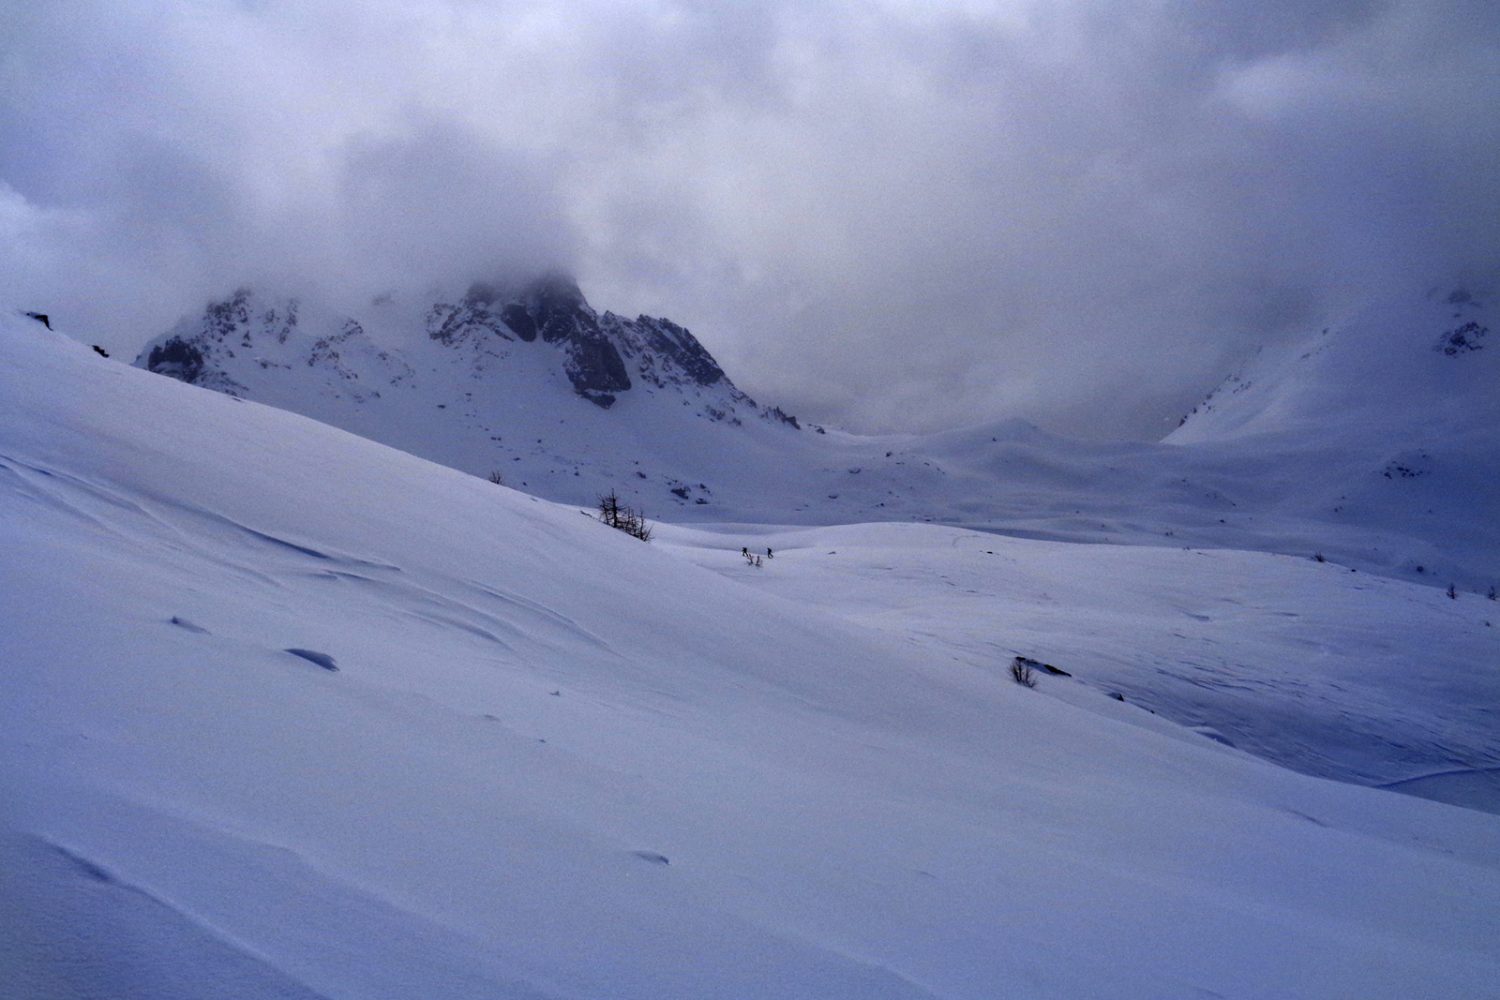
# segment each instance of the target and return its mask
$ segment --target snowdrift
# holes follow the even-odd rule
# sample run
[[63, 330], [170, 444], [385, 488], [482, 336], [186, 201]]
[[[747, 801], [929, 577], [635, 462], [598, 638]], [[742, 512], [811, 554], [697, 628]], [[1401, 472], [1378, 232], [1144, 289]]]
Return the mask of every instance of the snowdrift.
[[33, 997], [682, 997], [1473, 996], [1500, 980], [1500, 822], [1492, 815], [1297, 774], [1219, 745], [1100, 693], [1083, 705], [1011, 684], [1002, 669], [957, 662], [920, 643], [696, 564], [671, 545], [643, 545], [582, 515], [287, 413], [133, 370], [8, 314], [0, 319], [0, 661], [6, 688], [0, 703], [0, 993]]

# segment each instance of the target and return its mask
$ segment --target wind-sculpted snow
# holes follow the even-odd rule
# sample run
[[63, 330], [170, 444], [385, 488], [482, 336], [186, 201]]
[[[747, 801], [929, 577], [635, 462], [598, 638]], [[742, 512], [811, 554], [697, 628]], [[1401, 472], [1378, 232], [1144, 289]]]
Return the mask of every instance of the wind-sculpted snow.
[[[141, 996], [157, 1000], [202, 1000], [206, 986], [219, 996], [254, 997], [270, 1000], [327, 1000], [327, 996], [310, 989], [270, 961], [146, 887], [125, 880], [96, 861], [41, 836], [16, 836], [0, 829], [0, 864], [12, 871], [29, 871], [37, 877], [7, 882], [12, 892], [0, 899], [0, 925], [12, 933], [0, 939], [0, 984], [9, 996], [31, 1000], [69, 1000], [73, 998]], [[59, 956], [49, 935], [65, 929], [69, 957]]]
[[285, 652], [316, 665], [329, 672], [338, 672], [339, 669], [335, 660], [331, 655], [323, 652], [293, 647], [288, 647]]
[[[1476, 657], [1494, 649], [1470, 617], [1489, 602], [1391, 581], [1357, 592], [1322, 576], [1365, 577], [1325, 564], [1142, 548], [1093, 551], [932, 527], [871, 526], [796, 540], [779, 528], [639, 543], [586, 515], [278, 410], [181, 385], [107, 360], [37, 325], [0, 316], [0, 662], [0, 977], [0, 995], [484, 997], [1473, 997], [1500, 981], [1500, 818], [1486, 813], [1300, 774], [1219, 744], [1148, 709], [1147, 692], [1204, 690], [1201, 706], [1276, 707], [1281, 683], [1367, 711], [1382, 685], [1324, 651], [1380, 637], [1350, 616], [1422, 622]], [[1405, 720], [1430, 720], [1474, 690], [1471, 680], [1428, 671], [1395, 692]], [[1023, 689], [1004, 674], [1016, 654], [1072, 672]], [[1151, 674], [1222, 656], [1217, 690]], [[1285, 650], [1301, 651], [1246, 693], [1232, 689]], [[1370, 602], [1311, 614], [1304, 595]], [[738, 550], [770, 545], [776, 556], [752, 570]], [[340, 672], [317, 669], [288, 648], [330, 656]], [[1308, 726], [1296, 738], [1335, 746], [1339, 735]], [[1302, 616], [1278, 632], [1275, 611]]]
[[[666, 526], [658, 534], [658, 543], [679, 546], [686, 557], [801, 606], [817, 606], [883, 632], [920, 638], [930, 652], [1001, 672], [1017, 656], [1033, 659], [1039, 673], [1067, 670], [1069, 683], [1043, 678], [1051, 693], [1081, 699], [1089, 692], [1120, 693], [1130, 702], [1240, 749], [1310, 774], [1420, 793], [1419, 778], [1452, 771], [1484, 773], [1500, 766], [1500, 674], [1478, 665], [1500, 661], [1500, 604], [1471, 593], [1452, 601], [1441, 592], [1310, 560], [1236, 551], [1067, 544], [1021, 540], [933, 526], [873, 525], [775, 530], [755, 536], [754, 545], [774, 547], [776, 573], [748, 572], [723, 552], [743, 534]], [[1500, 813], [1500, 794], [1482, 801], [1470, 794], [1464, 801]]]

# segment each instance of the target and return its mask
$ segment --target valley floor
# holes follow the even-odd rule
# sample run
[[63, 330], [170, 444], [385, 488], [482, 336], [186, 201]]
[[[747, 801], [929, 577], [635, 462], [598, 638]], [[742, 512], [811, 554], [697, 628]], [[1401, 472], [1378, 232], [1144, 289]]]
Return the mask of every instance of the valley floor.
[[[1042, 676], [1042, 691], [1075, 704], [1094, 705], [1110, 694], [1224, 743], [1305, 773], [1405, 791], [1500, 813], [1500, 643], [1500, 604], [1466, 592], [1451, 600], [1441, 591], [1314, 560], [1253, 552], [1031, 541], [944, 527], [901, 523], [819, 528], [720, 525], [696, 528], [663, 526], [656, 537], [691, 561], [802, 607], [814, 607], [958, 668], [1001, 678], [1015, 655], [1045, 661], [1069, 671], [1071, 678]], [[776, 557], [754, 568], [738, 555], [743, 545]]]

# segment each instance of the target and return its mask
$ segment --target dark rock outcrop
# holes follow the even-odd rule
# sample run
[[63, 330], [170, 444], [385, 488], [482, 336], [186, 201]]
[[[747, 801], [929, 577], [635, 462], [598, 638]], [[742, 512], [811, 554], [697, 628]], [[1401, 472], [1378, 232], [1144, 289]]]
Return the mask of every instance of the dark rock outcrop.
[[615, 402], [614, 393], [628, 391], [632, 386], [624, 361], [614, 342], [601, 328], [598, 316], [588, 304], [573, 279], [558, 275], [548, 275], [529, 286], [516, 301], [508, 304], [501, 313], [520, 327], [507, 323], [522, 337], [521, 330], [532, 330], [544, 342], [561, 346], [565, 352], [564, 369], [576, 393], [606, 409]]
[[706, 388], [727, 381], [725, 374], [714, 359], [686, 329], [667, 320], [642, 315], [631, 321], [611, 313], [605, 313], [599, 323], [620, 344], [622, 352], [633, 361], [644, 380], [658, 387], [670, 385], [694, 385]]
[[153, 372], [171, 377], [190, 384], [197, 384], [204, 371], [205, 359], [203, 352], [195, 345], [179, 337], [172, 337], [150, 349], [143, 367]]
[[1489, 333], [1488, 328], [1477, 322], [1471, 321], [1443, 333], [1439, 338], [1433, 349], [1447, 356], [1452, 357], [1483, 349], [1482, 339]]
[[507, 304], [502, 310], [501, 318], [506, 326], [510, 328], [522, 340], [528, 342], [534, 342], [537, 336], [537, 328], [533, 319], [519, 303]]
[[510, 341], [511, 335], [506, 323], [491, 313], [487, 302], [476, 296], [472, 289], [458, 305], [443, 303], [435, 304], [429, 311], [427, 317], [428, 334], [433, 339], [450, 346], [471, 341], [482, 342], [484, 338], [495, 337]]

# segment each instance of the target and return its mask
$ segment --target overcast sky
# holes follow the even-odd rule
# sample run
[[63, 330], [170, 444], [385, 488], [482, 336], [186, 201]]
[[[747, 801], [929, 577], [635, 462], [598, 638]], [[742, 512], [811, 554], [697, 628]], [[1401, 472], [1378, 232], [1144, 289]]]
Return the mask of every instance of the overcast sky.
[[692, 328], [743, 388], [792, 412], [860, 430], [935, 429], [1016, 414], [1087, 436], [1156, 436], [1256, 344], [1290, 335], [1380, 288], [1492, 281], [1500, 255], [1500, 4], [1491, 0], [1201, 0], [740, 0], [722, 3], [446, 0], [0, 1], [0, 302], [53, 312], [76, 335], [126, 352], [240, 284], [302, 290], [311, 283], [346, 309], [391, 288], [407, 294], [509, 272], [561, 267], [573, 271], [596, 308], [666, 315]]

